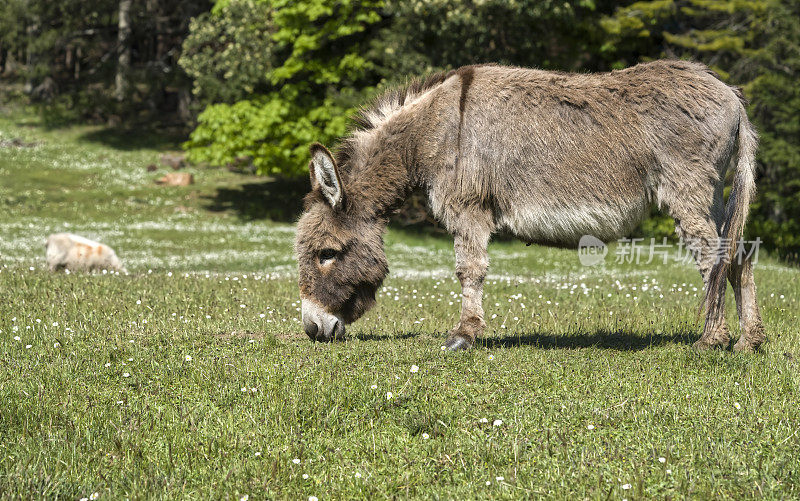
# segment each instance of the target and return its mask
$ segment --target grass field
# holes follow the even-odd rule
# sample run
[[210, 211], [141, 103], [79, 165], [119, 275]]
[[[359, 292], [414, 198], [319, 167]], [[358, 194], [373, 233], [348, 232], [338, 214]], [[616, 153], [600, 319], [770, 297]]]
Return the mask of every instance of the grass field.
[[[476, 350], [451, 355], [438, 349], [457, 316], [459, 289], [452, 272], [452, 242], [447, 238], [390, 230], [386, 238], [391, 271], [374, 310], [349, 328], [348, 341], [313, 345], [302, 333], [292, 248], [293, 225], [252, 216], [273, 214], [285, 222], [286, 194], [279, 184], [222, 170], [193, 168], [198, 184], [185, 188], [156, 187], [146, 167], [173, 144], [159, 137], [82, 127], [48, 130], [22, 113], [5, 110], [0, 121], [0, 141], [18, 137], [37, 145], [0, 149], [0, 498], [129, 498], [250, 499], [437, 498], [450, 499], [523, 498], [592, 499], [690, 498], [707, 499], [800, 498], [800, 304], [800, 272], [763, 256], [755, 272], [769, 341], [761, 354], [743, 355], [726, 352], [694, 353], [691, 348], [700, 328], [696, 314], [702, 284], [693, 266], [680, 262], [580, 267], [576, 253], [501, 241], [491, 246], [492, 269], [486, 289], [487, 334]], [[45, 269], [43, 242], [48, 233], [65, 230], [101, 240], [115, 247], [131, 275], [48, 274]], [[735, 308], [729, 308], [729, 322], [736, 326]]]

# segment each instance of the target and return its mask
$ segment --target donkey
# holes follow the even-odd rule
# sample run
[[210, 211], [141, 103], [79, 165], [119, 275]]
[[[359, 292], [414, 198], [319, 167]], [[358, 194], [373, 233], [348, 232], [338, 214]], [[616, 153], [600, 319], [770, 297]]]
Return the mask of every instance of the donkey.
[[[731, 340], [724, 313], [727, 279], [733, 286], [742, 333], [734, 349], [751, 352], [764, 342], [765, 336], [757, 303], [751, 259], [733, 260], [755, 189], [754, 176], [757, 136], [746, 115], [742, 92], [724, 83], [704, 65], [687, 61], [662, 60], [608, 73], [572, 74], [494, 65], [468, 66], [390, 91], [360, 113], [350, 134], [342, 141], [335, 155], [318, 143], [310, 147], [311, 192], [304, 199], [304, 213], [298, 221], [295, 250], [298, 259], [303, 328], [313, 340], [328, 340], [343, 335], [346, 327], [375, 304], [375, 294], [388, 272], [382, 237], [389, 218], [414, 188], [425, 190], [433, 214], [454, 237], [456, 275], [462, 285], [461, 317], [444, 342], [449, 350], [469, 349], [485, 328], [482, 293], [489, 262], [486, 248], [493, 233], [504, 230], [529, 243], [573, 247], [588, 233], [608, 243], [632, 231], [654, 203], [675, 219], [678, 236], [696, 243], [694, 257], [705, 286], [705, 326], [695, 348], [726, 347]], [[726, 207], [723, 198], [724, 174], [735, 155], [733, 187]]]

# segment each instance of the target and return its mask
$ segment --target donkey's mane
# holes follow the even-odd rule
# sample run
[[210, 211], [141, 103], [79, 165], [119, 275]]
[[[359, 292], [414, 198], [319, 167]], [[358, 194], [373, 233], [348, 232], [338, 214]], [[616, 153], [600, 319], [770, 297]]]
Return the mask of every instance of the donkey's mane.
[[396, 86], [385, 91], [369, 104], [361, 108], [352, 119], [352, 123], [347, 135], [336, 148], [336, 160], [339, 167], [347, 164], [352, 157], [357, 143], [356, 136], [360, 133], [367, 132], [379, 128], [387, 119], [393, 113], [415, 98], [443, 82], [459, 70], [453, 70], [434, 73], [424, 78], [414, 78], [404, 85]]

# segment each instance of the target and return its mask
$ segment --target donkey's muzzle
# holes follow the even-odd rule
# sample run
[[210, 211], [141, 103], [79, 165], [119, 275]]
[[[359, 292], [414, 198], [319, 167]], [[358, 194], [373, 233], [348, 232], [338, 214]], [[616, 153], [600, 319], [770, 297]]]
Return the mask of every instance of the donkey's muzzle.
[[319, 341], [330, 341], [335, 338], [344, 336], [345, 326], [344, 321], [340, 316], [331, 314], [314, 301], [309, 299], [302, 299], [302, 320], [305, 332], [312, 340]]

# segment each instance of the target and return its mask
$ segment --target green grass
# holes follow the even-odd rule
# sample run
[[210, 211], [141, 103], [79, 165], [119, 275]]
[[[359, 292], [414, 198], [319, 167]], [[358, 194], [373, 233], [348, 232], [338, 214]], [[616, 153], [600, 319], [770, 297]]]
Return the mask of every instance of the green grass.
[[[763, 256], [755, 272], [769, 341], [759, 355], [691, 351], [700, 326], [696, 314], [702, 282], [693, 267], [684, 263], [625, 265], [608, 262], [599, 268], [580, 267], [576, 253], [501, 241], [491, 246], [492, 267], [484, 298], [489, 326], [483, 342], [470, 353], [448, 354], [438, 349], [458, 310], [458, 287], [452, 272], [452, 244], [448, 239], [390, 230], [386, 240], [392, 271], [380, 293], [378, 306], [350, 328], [348, 341], [312, 345], [302, 333], [292, 247], [293, 225], [247, 217], [252, 205], [215, 203], [263, 180], [221, 170], [194, 168], [197, 184], [187, 188], [158, 188], [144, 166], [157, 161], [159, 152], [140, 139], [125, 147], [125, 136], [89, 127], [48, 130], [20, 113], [0, 117], [0, 140], [17, 136], [40, 145], [0, 151], [0, 498], [82, 498], [96, 492], [103, 498], [289, 499], [396, 498], [484, 499], [489, 498], [631, 499], [650, 498], [800, 498], [800, 343], [797, 331], [800, 273]], [[47, 274], [42, 243], [48, 232], [71, 230], [113, 245], [132, 275]]]

